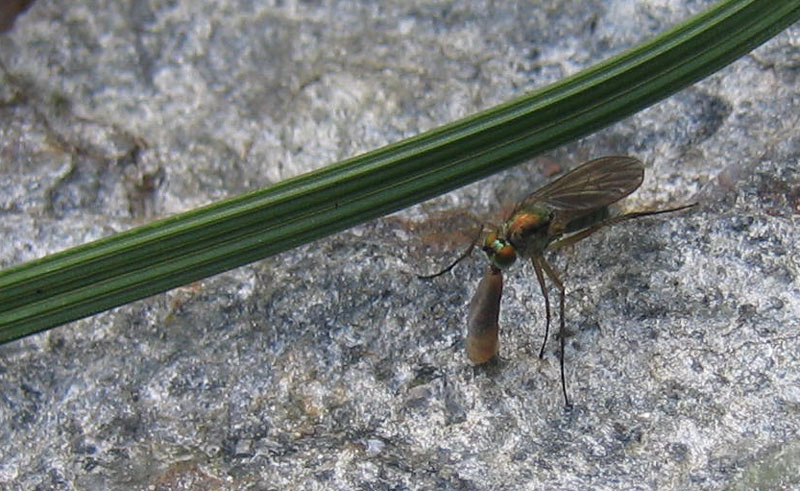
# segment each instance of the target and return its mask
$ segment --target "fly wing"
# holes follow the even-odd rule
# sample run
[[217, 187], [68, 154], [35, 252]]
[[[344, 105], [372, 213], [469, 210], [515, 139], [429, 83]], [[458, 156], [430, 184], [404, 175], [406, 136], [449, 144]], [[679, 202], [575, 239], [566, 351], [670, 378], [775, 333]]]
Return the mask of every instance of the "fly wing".
[[608, 156], [589, 161], [572, 170], [563, 176], [532, 193], [518, 205], [517, 210], [536, 203], [544, 203], [557, 210], [580, 212], [607, 206], [625, 197], [637, 189], [643, 181], [644, 169], [642, 162], [634, 158], [625, 156]]

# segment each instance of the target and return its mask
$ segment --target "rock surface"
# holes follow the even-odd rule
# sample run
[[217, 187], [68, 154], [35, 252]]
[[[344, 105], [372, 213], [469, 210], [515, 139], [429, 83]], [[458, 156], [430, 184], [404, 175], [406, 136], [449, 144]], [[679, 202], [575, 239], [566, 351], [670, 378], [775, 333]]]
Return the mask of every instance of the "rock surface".
[[[0, 484], [9, 489], [516, 489], [787, 488], [800, 485], [800, 279], [800, 134], [800, 26], [795, 26], [722, 71], [629, 119], [527, 164], [430, 202], [273, 258], [0, 347]], [[0, 39], [0, 59], [6, 79], [0, 87], [0, 228], [0, 266], [7, 267], [296, 175], [443, 124], [558, 80], [641, 42], [714, 4], [710, 1], [556, 1], [515, 6], [489, 2], [192, 2], [38, 1]], [[543, 360], [536, 357], [544, 326], [544, 308], [532, 268], [525, 263], [508, 272], [501, 314], [501, 360], [487, 367], [471, 367], [463, 351], [466, 307], [486, 262], [476, 255], [443, 277], [425, 283], [410, 273], [435, 271], [461, 252], [472, 216], [491, 217], [569, 166], [607, 153], [634, 155], [647, 163], [646, 181], [622, 206], [635, 209], [701, 201], [691, 212], [627, 223], [595, 235], [552, 259], [567, 284], [567, 381], [574, 408], [565, 410], [560, 394], [557, 339], [551, 338]]]

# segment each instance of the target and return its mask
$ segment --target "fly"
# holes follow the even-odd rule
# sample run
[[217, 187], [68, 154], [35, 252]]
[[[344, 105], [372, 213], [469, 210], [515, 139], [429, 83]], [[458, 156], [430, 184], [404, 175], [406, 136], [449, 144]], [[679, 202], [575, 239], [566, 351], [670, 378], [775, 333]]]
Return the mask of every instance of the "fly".
[[551, 312], [546, 277], [560, 293], [559, 304], [560, 376], [565, 405], [570, 406], [567, 390], [564, 363], [565, 335], [565, 287], [559, 276], [546, 260], [545, 252], [559, 249], [584, 239], [602, 228], [632, 219], [683, 210], [695, 206], [697, 203], [666, 209], [633, 212], [611, 217], [608, 207], [638, 189], [644, 179], [644, 164], [635, 158], [623, 156], [610, 156], [588, 161], [529, 195], [517, 205], [503, 225], [483, 228], [480, 235], [461, 256], [445, 269], [433, 275], [420, 277], [427, 279], [444, 274], [469, 255], [479, 242], [491, 263], [470, 304], [468, 323], [467, 349], [470, 360], [477, 364], [482, 364], [492, 359], [498, 352], [498, 327], [499, 305], [502, 292], [502, 271], [514, 264], [518, 257], [530, 258], [544, 299], [546, 315], [545, 333], [539, 355], [543, 358], [551, 322]]

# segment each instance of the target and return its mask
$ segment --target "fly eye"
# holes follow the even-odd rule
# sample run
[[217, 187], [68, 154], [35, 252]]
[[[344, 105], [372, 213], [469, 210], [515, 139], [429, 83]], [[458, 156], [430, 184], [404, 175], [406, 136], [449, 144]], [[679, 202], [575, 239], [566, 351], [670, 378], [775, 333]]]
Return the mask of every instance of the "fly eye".
[[498, 238], [496, 234], [491, 234], [487, 239], [483, 248], [493, 265], [499, 269], [504, 269], [512, 265], [516, 260], [516, 251], [513, 245], [504, 239]]
[[493, 262], [498, 268], [502, 269], [511, 266], [516, 260], [516, 252], [514, 247], [510, 244], [506, 244], [498, 250], [494, 255]]

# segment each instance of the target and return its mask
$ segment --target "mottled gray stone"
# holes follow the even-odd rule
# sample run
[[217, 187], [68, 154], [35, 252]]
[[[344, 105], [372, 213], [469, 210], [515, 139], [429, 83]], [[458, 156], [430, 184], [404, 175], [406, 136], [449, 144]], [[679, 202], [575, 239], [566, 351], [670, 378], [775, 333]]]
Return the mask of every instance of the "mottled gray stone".
[[[0, 347], [0, 484], [9, 489], [587, 489], [788, 488], [798, 486], [798, 435], [800, 431], [800, 263], [798, 257], [800, 206], [800, 27], [795, 26], [718, 74], [635, 116], [534, 161], [409, 210], [249, 266]], [[38, 0], [0, 39], [0, 59], [7, 75], [0, 89], [0, 266], [6, 267], [306, 172], [492, 106], [597, 63], [712, 5], [711, 1], [424, 2], [91, 1], [61, 2]], [[463, 352], [464, 311], [486, 261], [477, 255], [447, 275], [424, 283], [411, 273], [433, 271], [459, 254], [471, 216], [490, 217], [548, 180], [547, 175], [604, 154], [632, 154], [647, 162], [646, 183], [623, 204], [628, 210], [701, 200], [701, 206], [687, 213], [632, 222], [597, 234], [554, 259], [567, 284], [567, 377], [574, 408], [565, 411], [559, 390], [557, 341], [552, 337], [542, 361], [536, 355], [543, 331], [544, 308], [529, 264], [508, 272], [501, 316], [501, 361], [485, 368], [470, 367]]]

